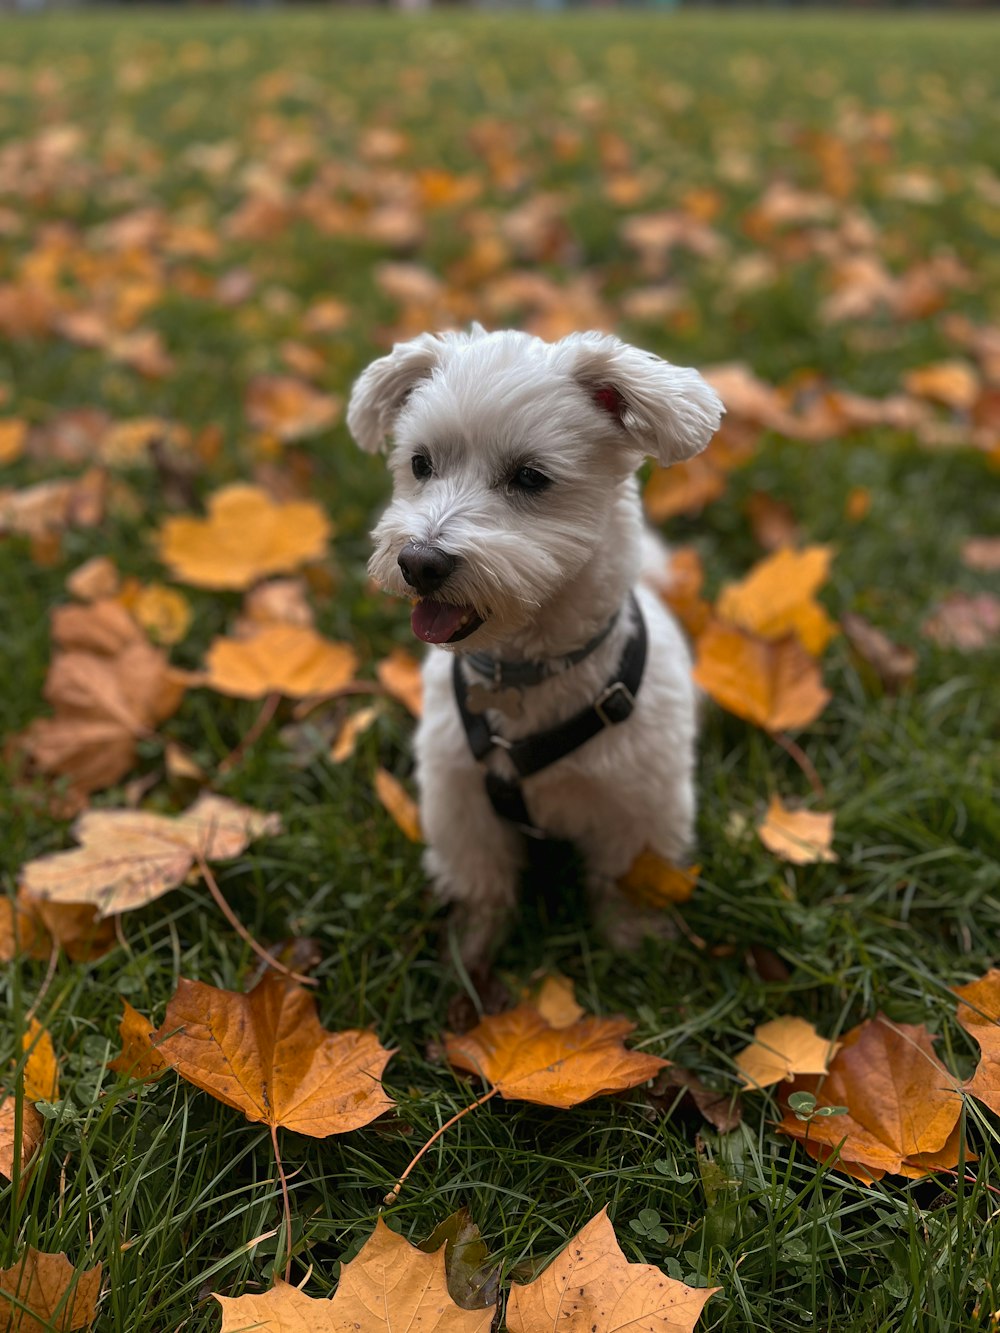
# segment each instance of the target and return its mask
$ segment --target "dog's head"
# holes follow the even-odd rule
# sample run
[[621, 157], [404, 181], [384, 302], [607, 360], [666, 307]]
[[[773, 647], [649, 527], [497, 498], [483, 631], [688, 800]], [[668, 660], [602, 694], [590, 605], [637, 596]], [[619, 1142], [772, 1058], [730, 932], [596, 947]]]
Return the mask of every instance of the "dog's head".
[[375, 530], [371, 573], [388, 591], [418, 599], [411, 618], [414, 632], [427, 642], [493, 644], [530, 624], [541, 610], [614, 535], [609, 529], [611, 515], [642, 456], [651, 455], [664, 465], [689, 458], [707, 446], [724, 412], [718, 396], [695, 370], [673, 365], [602, 333], [574, 334], [552, 345], [518, 331], [487, 333], [477, 327], [470, 334], [426, 334], [400, 345], [367, 368], [354, 385], [346, 421], [360, 447], [374, 453], [393, 441], [389, 462], [394, 479], [393, 499]]

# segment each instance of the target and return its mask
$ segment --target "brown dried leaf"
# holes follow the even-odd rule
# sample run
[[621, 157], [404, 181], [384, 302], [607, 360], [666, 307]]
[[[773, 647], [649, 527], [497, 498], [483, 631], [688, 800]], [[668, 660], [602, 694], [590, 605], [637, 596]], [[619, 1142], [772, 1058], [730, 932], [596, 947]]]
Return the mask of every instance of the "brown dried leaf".
[[378, 716], [379, 710], [377, 705], [370, 705], [361, 708], [347, 717], [337, 733], [329, 752], [329, 757], [332, 763], [343, 763], [354, 754], [358, 740], [372, 725]]
[[338, 397], [320, 392], [304, 381], [291, 376], [259, 375], [250, 380], [246, 392], [244, 406], [248, 421], [254, 428], [275, 435], [284, 442], [291, 442], [320, 433], [336, 423], [341, 412], [341, 401]]
[[934, 1055], [932, 1035], [922, 1026], [894, 1025], [880, 1015], [847, 1033], [825, 1079], [801, 1076], [781, 1091], [784, 1106], [797, 1090], [816, 1094], [819, 1106], [847, 1106], [847, 1114], [800, 1121], [787, 1109], [779, 1130], [803, 1141], [806, 1151], [821, 1161], [839, 1152], [837, 1167], [868, 1183], [890, 1172], [917, 1178], [937, 1169], [954, 1169], [958, 1160], [957, 1128], [962, 1104], [955, 1079]]
[[654, 1076], [667, 1063], [661, 1058], [625, 1049], [621, 1041], [635, 1026], [625, 1018], [602, 1019], [590, 1015], [568, 1026], [556, 1028], [549, 1024], [532, 1004], [522, 1004], [504, 1013], [486, 1017], [464, 1036], [447, 1036], [446, 1055], [452, 1066], [477, 1074], [495, 1087], [504, 1098], [566, 1109], [592, 1098], [638, 1086]]
[[54, 1329], [67, 1332], [88, 1327], [95, 1320], [103, 1267], [100, 1263], [88, 1270], [75, 1270], [64, 1253], [46, 1253], [29, 1246], [18, 1263], [8, 1269], [0, 1270], [0, 1326], [9, 1333], [48, 1333]]
[[1000, 572], [1000, 537], [984, 537], [969, 538], [962, 544], [961, 557], [966, 566], [971, 569], [984, 572]]
[[977, 980], [959, 988], [955, 992], [962, 1002], [957, 1011], [958, 1021], [980, 1046], [981, 1058], [973, 1077], [963, 1085], [963, 1090], [975, 1097], [995, 1113], [1000, 1114], [1000, 969], [995, 968]]
[[279, 815], [260, 812], [206, 792], [184, 814], [174, 817], [134, 810], [97, 810], [85, 812], [75, 823], [73, 833], [81, 845], [78, 849], [43, 856], [24, 865], [21, 885], [34, 897], [57, 903], [89, 903], [103, 916], [143, 906], [182, 883], [200, 858], [209, 861], [238, 857], [256, 837], [278, 834], [282, 827]]
[[0, 1087], [0, 1176], [8, 1180], [13, 1180], [15, 1155], [19, 1157], [20, 1169], [22, 1181], [29, 1162], [44, 1137], [45, 1121], [27, 1096], [22, 1099], [20, 1144], [16, 1143], [15, 1131], [16, 1121], [16, 1103], [14, 1095]]
[[954, 592], [942, 600], [922, 625], [921, 633], [942, 646], [964, 651], [975, 651], [988, 646], [1000, 635], [1000, 598], [991, 593], [969, 594]]
[[392, 1053], [381, 1046], [373, 1033], [361, 1031], [330, 1032], [321, 1027], [311, 993], [269, 971], [248, 995], [181, 978], [156, 1037], [159, 1053], [182, 1077], [255, 1122], [284, 1127], [319, 1139], [365, 1126], [394, 1105], [381, 1086], [381, 1074]]
[[862, 662], [869, 666], [887, 693], [894, 694], [904, 689], [912, 683], [918, 661], [917, 653], [911, 648], [896, 643], [875, 626], [856, 613], [848, 612], [842, 618], [841, 627], [852, 650]]
[[721, 1288], [692, 1288], [665, 1275], [655, 1266], [628, 1262], [620, 1247], [605, 1208], [572, 1239], [557, 1258], [531, 1284], [512, 1284], [506, 1314], [508, 1333], [615, 1333], [627, 1329], [639, 1333], [691, 1333], [710, 1297]]

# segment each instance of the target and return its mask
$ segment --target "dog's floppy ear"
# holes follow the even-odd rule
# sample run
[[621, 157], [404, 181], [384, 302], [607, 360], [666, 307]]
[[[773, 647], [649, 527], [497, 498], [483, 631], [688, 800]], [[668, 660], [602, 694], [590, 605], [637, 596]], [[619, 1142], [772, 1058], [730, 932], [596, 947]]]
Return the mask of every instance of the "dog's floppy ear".
[[347, 425], [357, 444], [365, 451], [374, 453], [383, 449], [397, 417], [410, 393], [421, 380], [429, 377], [440, 362], [442, 346], [440, 339], [431, 334], [424, 334], [407, 342], [396, 344], [390, 353], [369, 365], [353, 386], [347, 413]]
[[690, 458], [705, 448], [718, 428], [725, 410], [719, 396], [695, 369], [675, 365], [628, 345], [612, 335], [591, 334], [569, 335], [557, 346], [570, 357], [571, 373], [597, 407], [611, 417], [632, 447], [654, 457], [664, 466]]

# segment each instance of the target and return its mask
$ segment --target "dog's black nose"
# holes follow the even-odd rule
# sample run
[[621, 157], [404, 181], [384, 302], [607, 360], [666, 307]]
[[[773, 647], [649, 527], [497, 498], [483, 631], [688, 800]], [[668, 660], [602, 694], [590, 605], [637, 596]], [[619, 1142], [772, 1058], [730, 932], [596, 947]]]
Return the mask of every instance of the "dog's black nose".
[[456, 557], [438, 548], [425, 544], [410, 542], [403, 547], [398, 556], [398, 563], [406, 583], [422, 595], [429, 595], [438, 589], [455, 569], [457, 562]]

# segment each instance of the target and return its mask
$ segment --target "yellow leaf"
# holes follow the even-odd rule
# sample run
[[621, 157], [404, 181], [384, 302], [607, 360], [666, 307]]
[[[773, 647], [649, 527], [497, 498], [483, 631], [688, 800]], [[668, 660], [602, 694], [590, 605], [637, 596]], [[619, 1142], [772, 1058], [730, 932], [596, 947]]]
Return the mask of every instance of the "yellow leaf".
[[618, 885], [624, 896], [639, 907], [654, 908], [685, 902], [692, 897], [701, 868], [699, 864], [685, 868], [675, 866], [647, 848], [638, 857], [625, 875], [618, 880]]
[[330, 760], [334, 763], [343, 763], [354, 753], [358, 739], [370, 728], [378, 715], [378, 705], [370, 705], [360, 709], [347, 718], [341, 728], [330, 750]]
[[275, 622], [266, 624], [249, 639], [216, 638], [206, 656], [206, 672], [199, 683], [224, 694], [240, 698], [257, 699], [276, 692], [292, 698], [338, 693], [354, 679], [358, 657], [349, 645], [326, 640], [308, 627]]
[[549, 1026], [557, 1029], [571, 1026], [584, 1016], [585, 1012], [575, 999], [575, 991], [572, 981], [561, 975], [555, 974], [546, 976], [534, 990], [526, 989], [523, 993], [523, 998], [534, 1007]]
[[189, 630], [192, 619], [191, 605], [180, 591], [158, 583], [139, 585], [123, 591], [119, 598], [135, 619], [149, 634], [154, 641], [167, 646], [181, 642]]
[[772, 732], [808, 726], [820, 715], [831, 697], [823, 685], [819, 667], [793, 635], [772, 644], [736, 628], [714, 622], [701, 635], [697, 644], [697, 658], [693, 674], [696, 682], [729, 711]]
[[18, 1263], [8, 1269], [0, 1270], [0, 1328], [11, 1333], [45, 1333], [53, 1329], [66, 1333], [89, 1327], [95, 1318], [101, 1283], [102, 1267], [100, 1263], [90, 1270], [75, 1270], [64, 1253], [46, 1253], [29, 1246]]
[[0, 467], [15, 462], [22, 455], [27, 437], [27, 422], [16, 418], [0, 419]]
[[258, 487], [240, 483], [218, 490], [208, 501], [209, 518], [177, 517], [166, 519], [159, 533], [160, 556], [179, 580], [204, 588], [244, 590], [260, 579], [273, 574], [291, 572], [307, 561], [318, 560], [325, 554], [331, 527], [321, 507], [310, 501], [277, 502]]
[[735, 1062], [742, 1075], [744, 1086], [761, 1088], [803, 1074], [826, 1074], [830, 1062], [840, 1045], [820, 1036], [812, 1024], [796, 1016], [786, 1016], [757, 1026], [754, 1041], [735, 1057]]
[[827, 546], [811, 546], [799, 552], [784, 548], [758, 563], [742, 581], [727, 585], [718, 598], [716, 612], [721, 619], [768, 640], [778, 640], [794, 632], [808, 653], [814, 656], [820, 655], [837, 629], [825, 611], [814, 599], [815, 593], [828, 576], [833, 551]]
[[771, 800], [765, 819], [758, 826], [758, 834], [766, 848], [781, 859], [796, 864], [831, 863], [839, 859], [831, 848], [835, 815], [828, 813], [788, 810], [776, 795]]
[[505, 1317], [509, 1333], [623, 1333], [692, 1333], [706, 1303], [720, 1287], [690, 1288], [651, 1265], [628, 1262], [620, 1247], [605, 1208], [572, 1239], [539, 1277], [529, 1284], [512, 1284]]
[[59, 1098], [59, 1071], [51, 1036], [36, 1019], [32, 1017], [27, 1031], [22, 1035], [22, 1048], [27, 1054], [23, 1069], [23, 1079], [24, 1093], [27, 1100], [36, 1103], [41, 1101], [52, 1102]]
[[152, 1042], [155, 1030], [147, 1018], [138, 1012], [127, 1000], [122, 1000], [124, 1011], [119, 1024], [119, 1033], [122, 1043], [122, 1049], [119, 1055], [109, 1062], [109, 1068], [135, 1079], [143, 1079], [157, 1077], [169, 1067]]
[[409, 840], [419, 844], [423, 840], [418, 808], [416, 804], [399, 781], [391, 774], [383, 768], [378, 768], [375, 775], [375, 790], [380, 801], [404, 834]]

